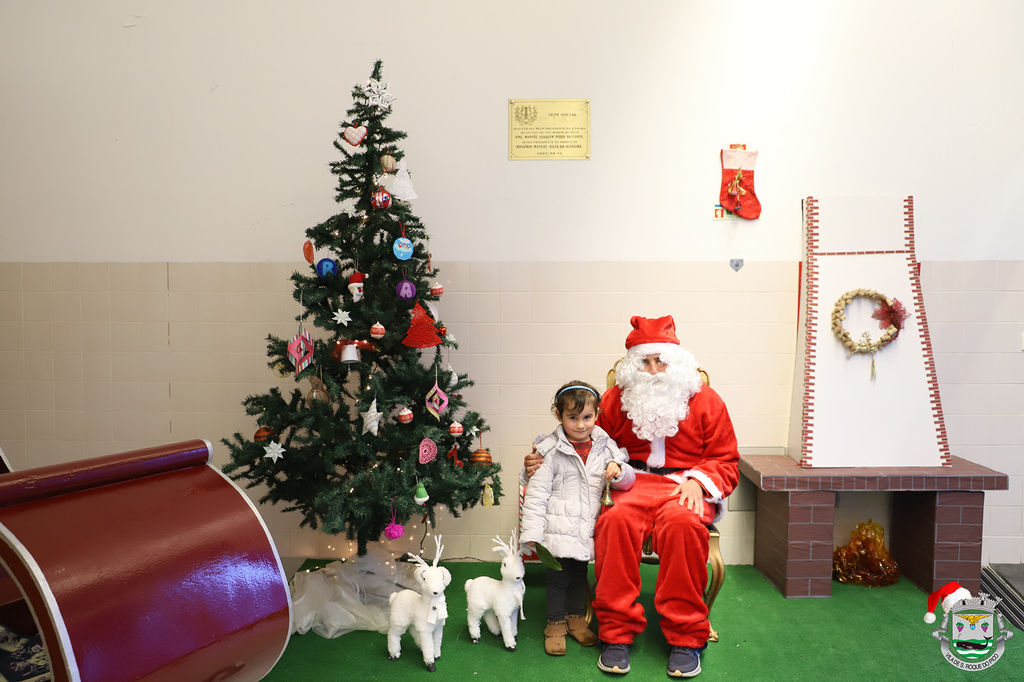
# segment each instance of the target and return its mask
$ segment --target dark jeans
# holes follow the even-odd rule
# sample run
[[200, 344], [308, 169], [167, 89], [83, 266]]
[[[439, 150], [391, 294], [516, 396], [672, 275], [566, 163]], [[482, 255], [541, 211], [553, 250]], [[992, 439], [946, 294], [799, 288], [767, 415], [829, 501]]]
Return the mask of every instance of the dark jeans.
[[551, 621], [557, 621], [564, 620], [567, 614], [576, 615], [585, 614], [590, 597], [587, 578], [588, 562], [567, 558], [558, 557], [558, 561], [563, 566], [561, 571], [547, 569], [546, 580], [546, 597], [547, 619]]

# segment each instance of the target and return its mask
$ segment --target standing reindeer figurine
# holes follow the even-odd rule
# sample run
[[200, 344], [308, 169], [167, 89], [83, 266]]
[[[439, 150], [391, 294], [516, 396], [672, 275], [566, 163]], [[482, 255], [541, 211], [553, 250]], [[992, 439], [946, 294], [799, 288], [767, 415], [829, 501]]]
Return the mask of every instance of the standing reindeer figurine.
[[507, 545], [498, 535], [494, 539], [496, 545], [492, 550], [503, 555], [500, 569], [502, 581], [485, 576], [467, 580], [465, 586], [467, 597], [467, 615], [469, 631], [473, 643], [479, 643], [481, 616], [491, 633], [502, 636], [506, 649], [513, 652], [516, 648], [517, 618], [525, 619], [523, 608], [525, 567], [518, 543], [518, 532], [514, 530]]
[[437, 565], [444, 548], [441, 542], [441, 536], [435, 536], [436, 552], [432, 565], [428, 565], [420, 555], [412, 555], [413, 560], [419, 567], [413, 572], [419, 591], [408, 589], [393, 593], [389, 597], [390, 611], [389, 615], [388, 650], [390, 660], [397, 660], [401, 653], [401, 636], [410, 629], [414, 641], [421, 650], [426, 669], [432, 673], [436, 670], [435, 661], [440, 658], [444, 624], [448, 616], [444, 591], [451, 581], [450, 571]]

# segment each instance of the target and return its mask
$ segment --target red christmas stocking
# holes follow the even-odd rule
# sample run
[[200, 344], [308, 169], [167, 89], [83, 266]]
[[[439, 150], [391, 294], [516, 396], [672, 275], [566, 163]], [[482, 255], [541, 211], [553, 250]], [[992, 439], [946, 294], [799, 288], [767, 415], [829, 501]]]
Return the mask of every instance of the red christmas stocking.
[[754, 168], [758, 152], [739, 149], [722, 149], [721, 153], [722, 171], [722, 180], [720, 192], [720, 203], [725, 209], [746, 219], [757, 219], [761, 211], [761, 205], [754, 191]]

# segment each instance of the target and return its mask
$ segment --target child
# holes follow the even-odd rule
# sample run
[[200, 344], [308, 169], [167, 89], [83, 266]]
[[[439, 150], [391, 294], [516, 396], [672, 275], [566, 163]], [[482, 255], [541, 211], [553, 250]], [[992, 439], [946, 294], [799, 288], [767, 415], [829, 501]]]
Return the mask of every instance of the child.
[[545, 631], [545, 651], [552, 655], [564, 655], [566, 633], [585, 646], [593, 646], [598, 638], [586, 625], [585, 614], [589, 597], [587, 578], [588, 563], [594, 556], [594, 528], [606, 479], [617, 489], [626, 490], [632, 487], [636, 475], [625, 456], [605, 431], [596, 425], [600, 395], [595, 388], [581, 381], [572, 381], [558, 389], [552, 405], [552, 411], [561, 424], [550, 435], [537, 437], [533, 450], [544, 456], [544, 462], [529, 481], [522, 508], [521, 543], [533, 548], [534, 543], [540, 543], [559, 559], [562, 571], [548, 569], [546, 582], [547, 624]]

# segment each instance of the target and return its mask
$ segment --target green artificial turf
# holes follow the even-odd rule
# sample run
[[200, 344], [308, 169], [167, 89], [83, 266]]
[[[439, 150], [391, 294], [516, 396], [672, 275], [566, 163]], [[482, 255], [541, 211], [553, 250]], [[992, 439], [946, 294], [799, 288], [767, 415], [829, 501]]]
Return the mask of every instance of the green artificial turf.
[[[928, 595], [905, 579], [883, 589], [833, 583], [831, 599], [787, 599], [751, 565], [729, 565], [722, 590], [711, 612], [711, 622], [721, 635], [718, 642], [710, 643], [702, 658], [702, 679], [773, 680], [1018, 680], [1024, 678], [1024, 636], [1005, 623], [1014, 634], [1006, 643], [1005, 655], [990, 668], [974, 673], [960, 671], [944, 660], [932, 631], [938, 626], [923, 623]], [[484, 628], [480, 644], [471, 643], [466, 625], [464, 580], [481, 575], [499, 576], [498, 564], [477, 562], [445, 563], [454, 577], [446, 593], [449, 613], [436, 673], [426, 672], [420, 653], [409, 635], [403, 637], [401, 659], [389, 661], [384, 633], [354, 631], [333, 640], [311, 633], [292, 636], [284, 654], [266, 680], [285, 682], [310, 682], [344, 680], [548, 680], [669, 679], [665, 672], [668, 651], [653, 608], [653, 592], [657, 566], [641, 566], [644, 588], [641, 597], [648, 619], [647, 630], [633, 642], [630, 673], [626, 676], [605, 674], [595, 667], [600, 647], [583, 648], [570, 639], [566, 656], [550, 657], [543, 652], [544, 606], [544, 569], [536, 563], [527, 566], [526, 620], [520, 621], [517, 651], [510, 652]]]

